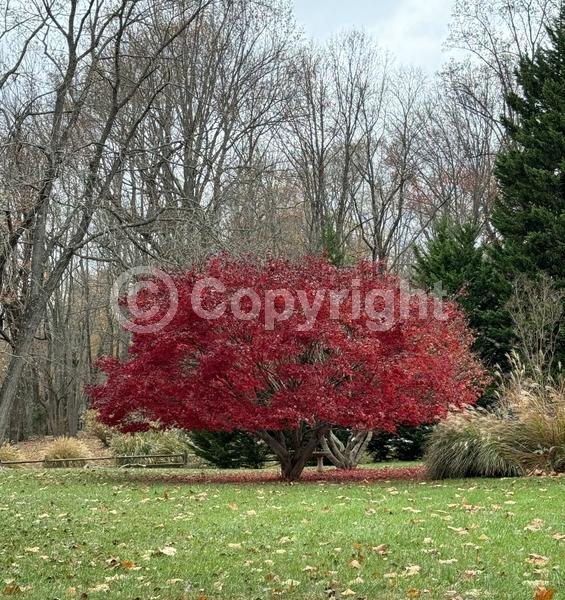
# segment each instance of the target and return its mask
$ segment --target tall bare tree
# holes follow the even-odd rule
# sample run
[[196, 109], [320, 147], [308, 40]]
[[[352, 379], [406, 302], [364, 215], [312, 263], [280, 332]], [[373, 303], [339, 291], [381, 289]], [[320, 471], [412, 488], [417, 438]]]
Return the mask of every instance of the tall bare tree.
[[[31, 12], [40, 23], [29, 33], [28, 19], [19, 19], [16, 5], [13, 20], [24, 32], [20, 56], [2, 88], [3, 122], [2, 160], [4, 167], [4, 194], [15, 197], [18, 205], [7, 212], [0, 264], [3, 297], [7, 293], [18, 313], [9, 332], [3, 330], [2, 335], [10, 343], [11, 355], [0, 389], [0, 441], [6, 437], [11, 412], [36, 333], [44, 317], [49, 299], [60, 284], [74, 255], [88, 243], [94, 214], [107, 202], [113, 182], [121, 171], [136, 135], [156, 100], [169, 84], [169, 77], [162, 60], [164, 52], [211, 3], [198, 1], [182, 7], [132, 0], [71, 0], [62, 3], [51, 0], [37, 0], [27, 4], [25, 14]], [[136, 68], [129, 68], [127, 51], [135, 39], [143, 35], [157, 16], [168, 25], [152, 53], [137, 57]], [[119, 138], [113, 135], [122, 115], [128, 112], [128, 125], [121, 129]], [[4, 278], [9, 269], [10, 281]]]

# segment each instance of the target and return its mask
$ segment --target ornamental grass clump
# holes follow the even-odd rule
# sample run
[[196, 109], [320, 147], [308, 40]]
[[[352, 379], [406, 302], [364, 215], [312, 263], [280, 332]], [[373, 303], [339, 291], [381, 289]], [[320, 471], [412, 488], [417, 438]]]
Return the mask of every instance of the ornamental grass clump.
[[99, 420], [99, 416], [96, 410], [89, 409], [83, 414], [84, 430], [98, 439], [106, 447], [110, 446], [111, 438], [118, 433], [115, 429], [106, 425]]
[[507, 417], [503, 424], [503, 434], [507, 442], [505, 454], [509, 459], [519, 462], [526, 471], [565, 472], [565, 380], [540, 383], [526, 378], [520, 373], [513, 377], [501, 395], [501, 405]]
[[510, 477], [524, 474], [523, 468], [518, 461], [511, 456], [504, 433], [504, 422], [499, 416], [480, 409], [471, 408], [462, 412], [450, 414], [447, 419], [436, 426], [428, 442], [425, 459], [429, 476], [433, 479], [476, 477]]
[[498, 406], [494, 412], [473, 408], [451, 414], [434, 429], [427, 446], [425, 461], [430, 477], [436, 479], [472, 477], [518, 476], [533, 473], [565, 473], [565, 381], [527, 377], [524, 368], [514, 359], [514, 369], [509, 379], [500, 388]]
[[[110, 448], [118, 466], [156, 464], [177, 464], [182, 460], [180, 456], [187, 454], [190, 450], [190, 441], [186, 433], [178, 430], [172, 429], [163, 431], [154, 430], [132, 434], [122, 434], [116, 435], [111, 439]], [[161, 458], [151, 458], [151, 455], [157, 455]], [[174, 455], [169, 457], [166, 455]]]
[[80, 441], [74, 438], [64, 437], [59, 437], [54, 440], [47, 450], [43, 463], [46, 468], [73, 468], [84, 467], [86, 464], [86, 460], [89, 456], [89, 451]]
[[10, 444], [6, 443], [0, 446], [0, 467], [15, 468], [21, 465], [15, 465], [3, 464], [6, 463], [20, 461], [24, 460], [24, 458], [20, 451], [15, 447]]

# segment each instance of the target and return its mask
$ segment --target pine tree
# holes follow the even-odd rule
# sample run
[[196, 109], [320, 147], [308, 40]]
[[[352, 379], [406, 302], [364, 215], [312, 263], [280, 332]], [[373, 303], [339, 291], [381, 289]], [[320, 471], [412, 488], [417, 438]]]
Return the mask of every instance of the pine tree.
[[487, 254], [485, 246], [481, 243], [479, 227], [472, 224], [460, 225], [445, 219], [438, 224], [433, 238], [423, 250], [416, 249], [413, 282], [427, 289], [433, 289], [436, 284], [441, 283], [442, 289], [460, 304], [477, 336], [474, 349], [486, 363], [492, 367], [506, 364], [506, 356], [510, 349], [511, 332], [509, 315], [499, 301], [499, 296], [505, 285], [500, 279]]
[[[511, 291], [511, 282], [521, 275], [534, 280], [542, 272], [548, 274], [559, 289], [565, 287], [565, 5], [559, 17], [548, 30], [549, 42], [547, 48], [540, 48], [533, 58], [522, 60], [516, 73], [521, 92], [508, 95], [507, 102], [515, 117], [512, 121], [506, 120], [505, 125], [510, 143], [508, 149], [499, 155], [495, 172], [500, 184], [500, 192], [490, 220], [501, 237], [493, 248], [493, 257], [502, 276], [507, 284], [500, 301], [506, 301]], [[565, 346], [562, 342], [557, 355], [565, 356]]]

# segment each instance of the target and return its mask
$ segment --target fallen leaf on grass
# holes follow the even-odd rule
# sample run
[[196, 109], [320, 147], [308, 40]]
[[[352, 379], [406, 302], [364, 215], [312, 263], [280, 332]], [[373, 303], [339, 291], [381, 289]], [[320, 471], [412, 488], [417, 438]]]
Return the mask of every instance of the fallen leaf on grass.
[[534, 593], [534, 600], [552, 600], [554, 596], [554, 590], [550, 589], [547, 588], [542, 586], [537, 588]]
[[173, 557], [177, 554], [177, 550], [174, 547], [166, 546], [160, 549], [156, 552], [160, 555], [161, 555], [169, 557]]
[[538, 566], [544, 566], [549, 562], [549, 558], [547, 557], [535, 554], [530, 554], [528, 559], [527, 560], [528, 563]]
[[545, 523], [542, 519], [536, 518], [531, 521], [524, 529], [526, 531], [535, 532], [540, 531], [543, 527]]
[[107, 584], [99, 584], [89, 590], [92, 593], [105, 592], [109, 592], [111, 587]]
[[469, 579], [471, 579], [477, 576], [483, 572], [481, 570], [471, 569], [467, 569], [469, 570], [465, 570], [463, 574], [464, 578]]
[[19, 585], [15, 584], [9, 584], [7, 585], [6, 585], [3, 591], [4, 595], [14, 595], [22, 593], [22, 589]]
[[[539, 588], [544, 588], [544, 589], [549, 585], [549, 581], [537, 579], [538, 580], [531, 580], [527, 579], [522, 582], [522, 583], [527, 586], [531, 587], [533, 590], [537, 590]], [[523, 575], [527, 576], [527, 573]]]

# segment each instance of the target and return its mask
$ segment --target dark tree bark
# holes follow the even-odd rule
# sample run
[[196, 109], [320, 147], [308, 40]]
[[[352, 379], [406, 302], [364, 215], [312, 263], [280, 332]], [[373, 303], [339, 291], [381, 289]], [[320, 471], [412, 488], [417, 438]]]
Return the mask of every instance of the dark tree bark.
[[297, 481], [300, 477], [308, 461], [312, 456], [314, 452], [330, 429], [329, 425], [324, 423], [309, 427], [304, 424], [294, 430], [273, 432], [263, 431], [257, 432], [257, 436], [267, 444], [279, 461], [281, 469], [281, 476], [283, 480], [290, 482]]

